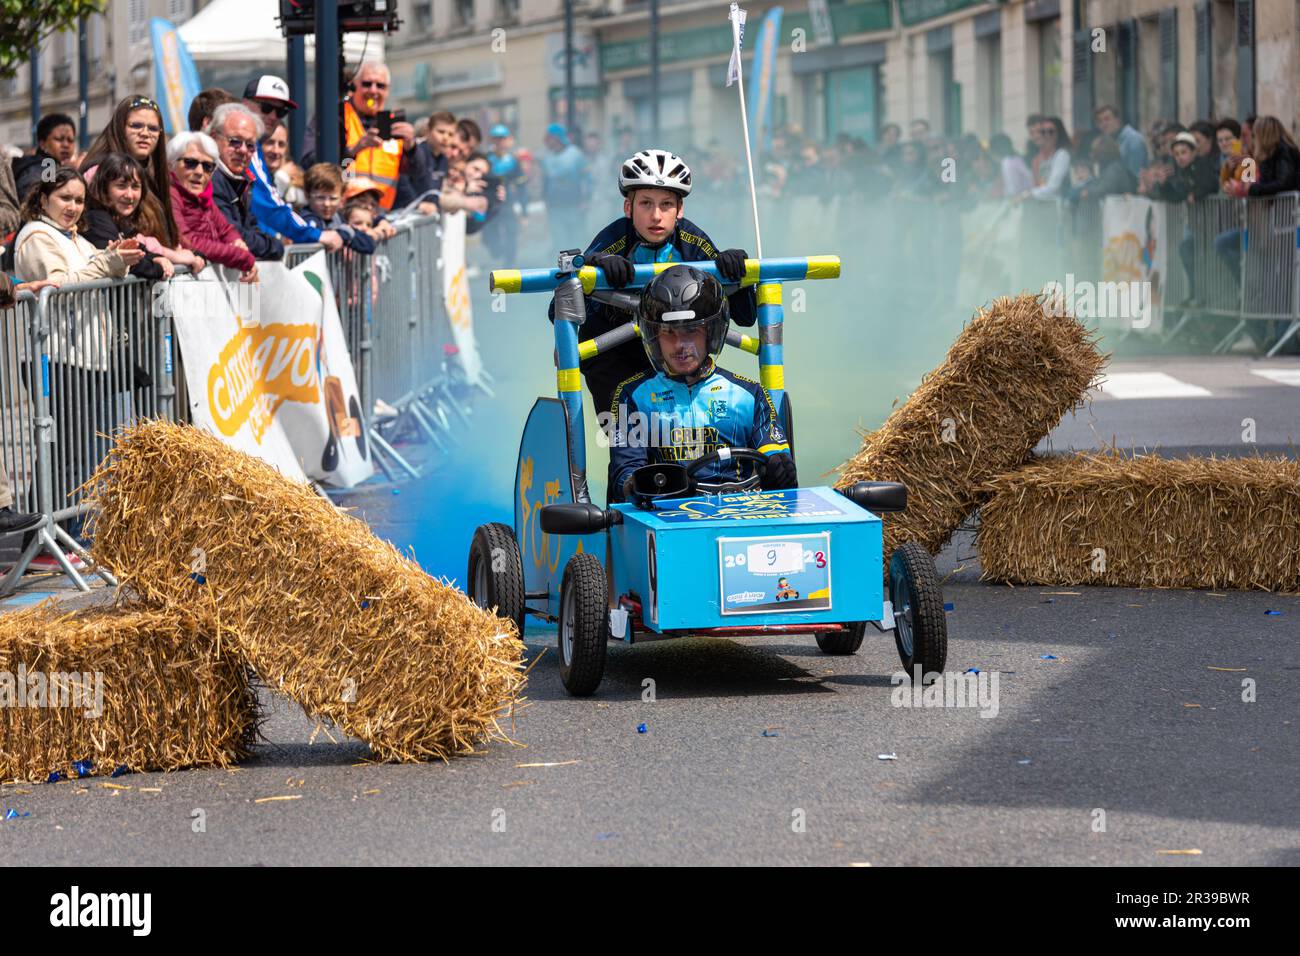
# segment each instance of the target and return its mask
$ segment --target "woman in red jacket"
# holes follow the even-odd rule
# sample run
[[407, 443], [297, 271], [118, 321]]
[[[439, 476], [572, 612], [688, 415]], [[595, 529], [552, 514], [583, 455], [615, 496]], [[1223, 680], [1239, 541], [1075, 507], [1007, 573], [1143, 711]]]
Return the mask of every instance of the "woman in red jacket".
[[227, 221], [213, 202], [211, 179], [219, 157], [215, 142], [203, 132], [182, 132], [173, 137], [166, 148], [171, 170], [171, 187], [172, 209], [183, 244], [207, 260], [239, 270], [243, 282], [257, 282], [256, 262], [235, 227]]

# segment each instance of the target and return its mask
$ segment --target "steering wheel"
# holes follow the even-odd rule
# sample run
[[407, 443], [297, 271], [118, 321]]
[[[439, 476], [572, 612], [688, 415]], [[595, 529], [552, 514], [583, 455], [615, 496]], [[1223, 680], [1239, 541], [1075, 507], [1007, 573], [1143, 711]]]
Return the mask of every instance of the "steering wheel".
[[[759, 486], [765, 473], [768, 457], [755, 449], [744, 447], [721, 447], [691, 462], [686, 468], [687, 474], [696, 489], [703, 492], [713, 494], [747, 491]], [[729, 481], [711, 484], [695, 481], [695, 476], [699, 471], [707, 466], [728, 461], [749, 461], [755, 465], [755, 473], [748, 478], [740, 481]]]

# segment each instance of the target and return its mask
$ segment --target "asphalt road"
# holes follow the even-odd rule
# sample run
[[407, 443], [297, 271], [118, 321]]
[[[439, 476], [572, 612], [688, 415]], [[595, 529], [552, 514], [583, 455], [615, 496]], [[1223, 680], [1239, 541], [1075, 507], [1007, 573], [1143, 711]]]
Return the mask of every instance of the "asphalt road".
[[[571, 700], [559, 683], [552, 630], [528, 631], [529, 657], [543, 656], [530, 677], [527, 706], [513, 728], [520, 746], [494, 745], [481, 756], [432, 765], [375, 765], [357, 741], [331, 742], [284, 699], [264, 694], [270, 712], [255, 759], [236, 769], [125, 776], [106, 789], [101, 779], [0, 787], [0, 806], [31, 815], [0, 823], [0, 862], [11, 864], [498, 864], [974, 864], [1299, 865], [1300, 849], [1300, 596], [1082, 588], [1011, 588], [980, 583], [972, 543], [963, 535], [941, 557], [950, 627], [949, 671], [998, 671], [998, 711], [896, 707], [891, 676], [900, 667], [891, 637], [872, 634], [854, 658], [824, 657], [811, 639], [676, 641], [611, 648], [605, 682], [596, 698]], [[1090, 411], [1061, 424], [1050, 447], [1094, 447], [1097, 434], [1148, 447], [1241, 455], [1241, 418], [1257, 419], [1257, 447], [1286, 449], [1300, 419], [1300, 388], [1253, 374], [1259, 368], [1300, 370], [1295, 359], [1262, 363], [1231, 359], [1113, 365], [1112, 373], [1164, 372], [1207, 396], [1097, 398]], [[382, 489], [355, 502], [383, 534], [404, 537], [391, 494]], [[1256, 701], [1243, 702], [1244, 679], [1255, 681]], [[642, 699], [646, 678], [654, 680], [655, 700]], [[205, 832], [194, 832], [195, 810], [202, 810]], [[268, 795], [299, 799], [255, 803]]]

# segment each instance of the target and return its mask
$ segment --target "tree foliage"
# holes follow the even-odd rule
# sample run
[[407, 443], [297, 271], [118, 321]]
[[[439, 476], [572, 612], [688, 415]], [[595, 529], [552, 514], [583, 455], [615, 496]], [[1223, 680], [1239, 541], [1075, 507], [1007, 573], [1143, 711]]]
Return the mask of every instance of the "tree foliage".
[[32, 52], [50, 34], [76, 27], [79, 18], [90, 14], [103, 12], [108, 0], [0, 0], [0, 80], [14, 77], [21, 66], [29, 61]]

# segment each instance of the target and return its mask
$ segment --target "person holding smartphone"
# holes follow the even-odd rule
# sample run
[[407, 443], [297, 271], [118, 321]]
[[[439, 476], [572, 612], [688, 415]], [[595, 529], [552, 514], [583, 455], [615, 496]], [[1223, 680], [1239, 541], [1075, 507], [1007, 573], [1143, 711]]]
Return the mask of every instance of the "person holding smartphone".
[[346, 155], [351, 159], [350, 170], [355, 175], [364, 176], [378, 183], [382, 191], [379, 204], [386, 210], [407, 205], [417, 197], [413, 183], [424, 179], [413, 125], [405, 119], [404, 110], [396, 115], [385, 111], [391, 80], [388, 68], [382, 63], [368, 61], [362, 63], [351, 83], [351, 93], [343, 106]]

